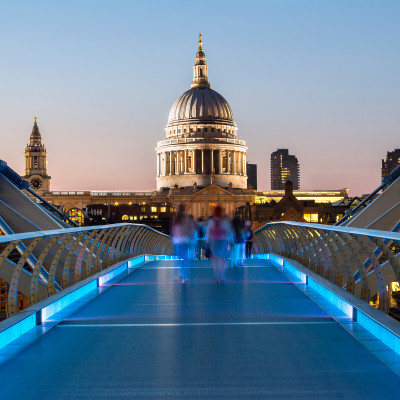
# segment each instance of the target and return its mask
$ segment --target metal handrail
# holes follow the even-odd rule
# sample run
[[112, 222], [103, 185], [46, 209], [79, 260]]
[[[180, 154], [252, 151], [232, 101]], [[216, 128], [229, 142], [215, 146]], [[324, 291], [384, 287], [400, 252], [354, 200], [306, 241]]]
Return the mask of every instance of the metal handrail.
[[387, 313], [392, 303], [389, 286], [393, 282], [400, 282], [400, 233], [366, 229], [342, 227], [285, 221], [266, 224], [255, 232], [255, 248], [258, 253], [271, 253], [278, 254], [297, 261], [347, 291], [369, 303], [376, 294], [379, 309]]
[[[118, 224], [31, 232], [0, 236], [0, 309], [3, 313], [3, 317], [14, 315], [21, 310], [42, 300], [76, 283], [116, 263], [140, 254], [172, 254], [172, 247], [170, 237], [145, 225], [122, 223]], [[41, 279], [39, 273], [44, 270], [47, 272], [47, 280]], [[16, 250], [21, 243], [25, 246], [22, 254]], [[35, 266], [27, 262], [29, 258], [36, 260]]]

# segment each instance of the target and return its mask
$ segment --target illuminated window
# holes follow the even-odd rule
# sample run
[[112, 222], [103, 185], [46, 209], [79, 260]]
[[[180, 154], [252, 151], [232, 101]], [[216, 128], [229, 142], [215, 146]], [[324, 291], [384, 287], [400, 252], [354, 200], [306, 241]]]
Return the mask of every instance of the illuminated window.
[[306, 221], [312, 223], [318, 223], [319, 221], [318, 214], [304, 214], [303, 216]]
[[135, 215], [134, 217], [133, 215], [133, 219], [136, 220], [139, 218]]
[[392, 291], [400, 291], [400, 287], [399, 282], [395, 281], [396, 282], [392, 282]]
[[123, 215], [122, 218], [123, 221], [125, 221], [129, 219], [128, 215]]
[[146, 207], [141, 207], [141, 211], [143, 212], [146, 212]]
[[133, 220], [133, 216], [129, 216], [129, 219], [132, 220]]
[[84, 216], [83, 212], [79, 209], [75, 208], [73, 208], [68, 211], [68, 212], [70, 216], [70, 219], [76, 223], [81, 226], [84, 224]]
[[153, 206], [151, 208], [151, 212], [157, 212], [157, 207]]
[[166, 207], [161, 207], [160, 212], [164, 213], [165, 211], [166, 213]]

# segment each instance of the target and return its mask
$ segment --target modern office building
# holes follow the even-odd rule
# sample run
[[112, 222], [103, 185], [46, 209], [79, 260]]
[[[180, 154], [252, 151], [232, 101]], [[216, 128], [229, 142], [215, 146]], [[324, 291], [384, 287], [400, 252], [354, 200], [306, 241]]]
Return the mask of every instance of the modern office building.
[[246, 166], [248, 181], [247, 180], [248, 186], [248, 187], [252, 189], [257, 190], [257, 164], [253, 164], [247, 163]]
[[297, 159], [294, 155], [290, 155], [288, 149], [279, 149], [272, 153], [271, 156], [270, 166], [271, 168], [271, 190], [284, 190], [287, 181], [291, 181], [293, 184], [293, 190], [300, 190], [300, 175], [299, 164]]
[[388, 151], [386, 156], [386, 160], [382, 160], [382, 164], [381, 173], [382, 178], [389, 175], [392, 170], [399, 165], [400, 165], [400, 149], [395, 149], [394, 151], [390, 152]]

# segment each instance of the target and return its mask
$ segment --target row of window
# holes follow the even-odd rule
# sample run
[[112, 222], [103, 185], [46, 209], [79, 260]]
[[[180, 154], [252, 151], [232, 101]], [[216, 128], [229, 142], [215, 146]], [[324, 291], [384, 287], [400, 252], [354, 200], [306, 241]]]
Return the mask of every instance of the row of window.
[[123, 215], [122, 218], [123, 221], [134, 220], [141, 220], [149, 218], [155, 219], [158, 218], [158, 215], [150, 215], [152, 216], [142, 215], [139, 216], [135, 215], [133, 216]]
[[[176, 130], [171, 130], [170, 133], [171, 134], [183, 133], [187, 133], [191, 132], [192, 133], [194, 132], [194, 128], [190, 128], [190, 130], [185, 128], [183, 129], [179, 128]], [[224, 133], [233, 134], [235, 133], [233, 129], [222, 129], [223, 134]], [[211, 129], [210, 127], [210, 132], [215, 132], [215, 131], [219, 133], [221, 132], [221, 129], [219, 128], [215, 129], [213, 126]], [[202, 132], [200, 131], [207, 132], [208, 132], [208, 128], [203, 128], [203, 131], [201, 128], [197, 128], [197, 132]]]

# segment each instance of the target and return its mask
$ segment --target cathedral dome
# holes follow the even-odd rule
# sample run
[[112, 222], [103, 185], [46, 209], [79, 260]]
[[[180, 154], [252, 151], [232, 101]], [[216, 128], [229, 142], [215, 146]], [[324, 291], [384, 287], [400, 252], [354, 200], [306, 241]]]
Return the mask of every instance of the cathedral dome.
[[234, 124], [233, 114], [230, 105], [222, 95], [208, 87], [193, 87], [193, 88], [185, 92], [176, 100], [169, 113], [168, 124], [181, 124], [197, 122], [204, 123], [212, 123], [219, 122], [223, 123]]

